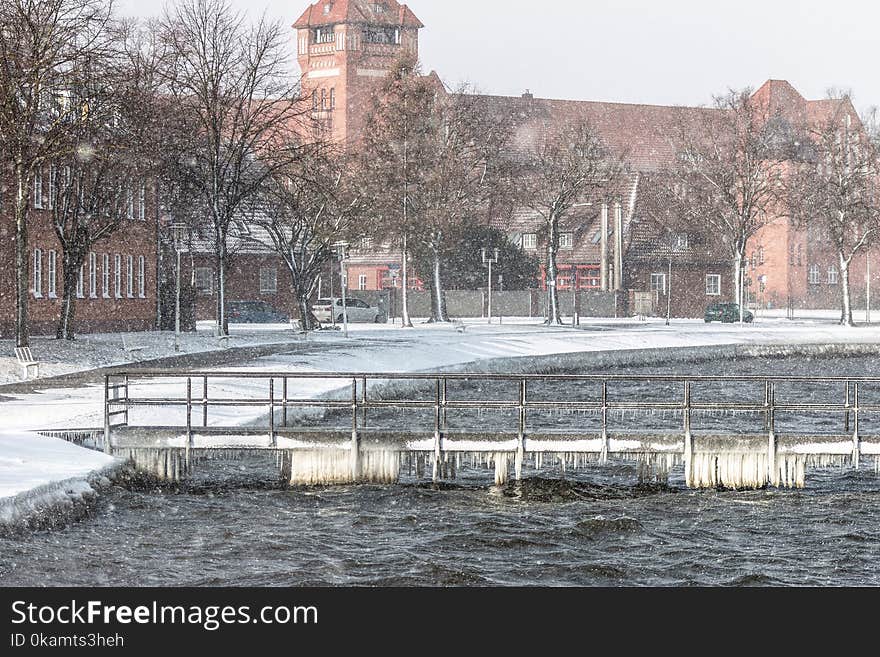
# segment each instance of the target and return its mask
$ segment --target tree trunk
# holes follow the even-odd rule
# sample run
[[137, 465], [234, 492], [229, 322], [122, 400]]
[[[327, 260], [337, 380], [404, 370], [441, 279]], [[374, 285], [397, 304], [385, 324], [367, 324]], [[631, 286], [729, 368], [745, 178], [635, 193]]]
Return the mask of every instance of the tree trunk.
[[445, 297], [442, 286], [441, 267], [441, 261], [439, 248], [439, 244], [435, 242], [431, 244], [432, 254], [432, 304], [431, 302], [432, 311], [431, 322], [449, 322], [446, 310]]
[[402, 262], [402, 274], [401, 278], [402, 286], [402, 326], [412, 328], [413, 326], [409, 315], [408, 302], [408, 287], [407, 258], [408, 254], [407, 241], [407, 237], [404, 233], [403, 241]]
[[549, 325], [562, 325], [561, 315], [559, 309], [557, 278], [558, 270], [556, 256], [557, 258], [558, 240], [558, 221], [554, 214], [549, 223], [549, 235], [547, 251], [547, 288], [549, 304], [548, 316], [545, 323]]
[[217, 312], [216, 323], [218, 336], [229, 336], [228, 321], [228, 317], [226, 312], [225, 275], [227, 260], [227, 249], [225, 241], [225, 236], [221, 239], [219, 231], [216, 231], [217, 240], [215, 253], [217, 284], [218, 291], [217, 298]]
[[743, 305], [743, 268], [744, 248], [740, 246], [734, 255], [734, 286], [735, 286], [733, 298], [735, 303], [737, 303], [739, 308], [739, 319], [742, 324], [744, 312]]
[[842, 253], [839, 253], [840, 271], [840, 279], [842, 300], [842, 310], [841, 325], [852, 326], [854, 325], [852, 313], [851, 300], [851, 294], [849, 280], [849, 261], [844, 257]]
[[75, 340], [74, 322], [76, 301], [76, 290], [78, 283], [79, 270], [82, 262], [77, 262], [69, 253], [68, 249], [63, 250], [63, 270], [62, 274], [63, 288], [61, 311], [60, 317], [56, 332], [56, 339]]
[[17, 187], [15, 207], [15, 295], [15, 334], [16, 346], [21, 347], [29, 346], [29, 332], [28, 303], [30, 271], [29, 265], [27, 221], [28, 213], [27, 178], [21, 173], [17, 173]]

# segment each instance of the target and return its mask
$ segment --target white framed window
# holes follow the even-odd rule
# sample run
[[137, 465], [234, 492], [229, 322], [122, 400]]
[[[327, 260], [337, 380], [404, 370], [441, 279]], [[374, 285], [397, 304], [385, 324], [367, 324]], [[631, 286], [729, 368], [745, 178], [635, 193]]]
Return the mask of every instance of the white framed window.
[[273, 294], [277, 292], [277, 269], [275, 268], [264, 267], [260, 269], [259, 285], [260, 285], [260, 294]]
[[721, 293], [721, 276], [717, 274], [708, 274], [706, 277], [706, 295], [711, 296], [719, 296]]
[[816, 285], [820, 283], [821, 274], [819, 265], [813, 263], [809, 269], [808, 279], [810, 284]]
[[537, 233], [524, 233], [522, 236], [522, 247], [524, 250], [535, 249], [537, 248]]
[[138, 217], [140, 221], [145, 221], [145, 209], [146, 187], [146, 183], [141, 183], [139, 190], [138, 205]]
[[837, 268], [834, 264], [828, 267], [827, 276], [827, 281], [829, 285], [837, 285], [839, 278], [839, 273]]
[[661, 295], [666, 293], [666, 273], [652, 273], [650, 276], [650, 281], [651, 291], [655, 292], [659, 292]]
[[361, 250], [369, 250], [373, 248], [374, 243], [373, 238], [369, 237], [365, 237], [361, 239], [360, 246]]
[[677, 250], [685, 250], [689, 247], [688, 237], [687, 233], [678, 233], [674, 235], [673, 242], [674, 248]]
[[34, 249], [33, 272], [33, 294], [35, 298], [42, 298], [42, 253], [41, 249]]
[[197, 267], [195, 270], [195, 286], [199, 295], [204, 296], [211, 296], [213, 293], [213, 270], [208, 267]]
[[48, 191], [47, 206], [49, 210], [53, 209], [56, 195], [56, 182], [57, 170], [55, 165], [50, 165], [49, 168]]
[[367, 274], [360, 274], [358, 278], [358, 289], [363, 291], [367, 289]]
[[89, 252], [89, 297], [93, 299], [97, 297], [97, 265], [96, 254], [93, 252]]
[[574, 245], [573, 240], [573, 233], [561, 233], [559, 237], [559, 247], [562, 249], [572, 249]]
[[126, 280], [127, 287], [126, 289], [128, 298], [134, 298], [134, 258], [131, 254], [126, 257], [127, 263], [127, 282]]
[[56, 292], [57, 288], [56, 278], [57, 264], [57, 252], [51, 249], [48, 253], [48, 261], [47, 294], [49, 298], [56, 298], [57, 296]]
[[132, 220], [135, 216], [134, 205], [134, 193], [131, 187], [129, 186], [126, 191], [126, 199], [127, 215], [128, 219]]
[[114, 259], [114, 292], [116, 298], [122, 298], [122, 259], [120, 254], [115, 254]]
[[84, 275], [85, 265], [81, 265], [79, 269], [78, 274], [76, 290], [76, 297], [82, 299], [80, 298], [84, 298]]
[[102, 298], [110, 298], [110, 255], [105, 253], [102, 258]]
[[142, 255], [138, 257], [138, 294], [139, 298], [145, 298], [145, 256]]
[[43, 185], [42, 172], [38, 170], [34, 173], [33, 192], [33, 205], [35, 209], [43, 209]]

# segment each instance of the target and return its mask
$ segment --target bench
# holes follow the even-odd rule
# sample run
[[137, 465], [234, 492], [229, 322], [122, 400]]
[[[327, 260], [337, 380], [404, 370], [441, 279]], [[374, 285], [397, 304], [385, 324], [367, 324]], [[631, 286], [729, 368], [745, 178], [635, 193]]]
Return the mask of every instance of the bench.
[[144, 350], [146, 348], [143, 346], [138, 346], [129, 344], [126, 340], [125, 334], [123, 337], [123, 348], [130, 356], [138, 353]]
[[24, 380], [29, 378], [30, 368], [35, 368], [36, 376], [39, 377], [39, 362], [33, 358], [30, 347], [16, 347], [14, 351], [17, 359], [22, 367]]

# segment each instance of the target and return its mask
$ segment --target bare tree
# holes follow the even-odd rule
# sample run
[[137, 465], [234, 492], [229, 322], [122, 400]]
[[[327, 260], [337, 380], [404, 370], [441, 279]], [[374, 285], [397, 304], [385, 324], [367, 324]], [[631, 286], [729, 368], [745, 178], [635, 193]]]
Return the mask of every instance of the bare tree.
[[784, 179], [792, 141], [786, 131], [778, 129], [786, 122], [775, 122], [766, 105], [757, 101], [748, 88], [715, 98], [713, 109], [703, 109], [695, 118], [693, 112], [681, 111], [676, 138], [678, 149], [676, 161], [667, 173], [667, 198], [677, 215], [697, 225], [708, 225], [729, 254], [734, 282], [734, 300], [740, 305], [740, 320], [743, 314], [743, 269], [748, 242], [767, 222], [779, 218], [784, 205]]
[[13, 210], [15, 230], [15, 337], [17, 346], [26, 346], [29, 341], [28, 306], [29, 282], [28, 226], [32, 205], [32, 189], [36, 176], [66, 148], [68, 124], [82, 109], [70, 101], [70, 76], [88, 59], [100, 54], [108, 43], [112, 9], [110, 0], [4, 0], [0, 5], [0, 145], [5, 155], [3, 166], [13, 185]]
[[75, 339], [74, 324], [76, 294], [81, 268], [92, 246], [112, 233], [126, 220], [146, 220], [147, 191], [153, 187], [148, 181], [155, 159], [148, 154], [156, 147], [151, 108], [155, 103], [155, 90], [152, 84], [152, 70], [135, 40], [128, 39], [138, 31], [119, 26], [112, 48], [75, 65], [70, 74], [69, 99], [80, 111], [66, 123], [66, 143], [50, 166], [47, 177], [50, 192], [49, 205], [53, 228], [61, 248], [63, 285], [61, 313], [56, 333], [58, 339]]
[[160, 27], [167, 54], [164, 66], [164, 89], [169, 97], [167, 110], [175, 122], [173, 143], [169, 145], [166, 175], [181, 188], [192, 190], [211, 230], [218, 287], [216, 318], [218, 334], [228, 335], [225, 283], [229, 252], [228, 240], [231, 223], [263, 192], [271, 179], [299, 157], [301, 119], [305, 109], [286, 49], [287, 31], [281, 24], [263, 18], [250, 27], [241, 14], [232, 10], [227, 0], [181, 0], [167, 10]]
[[396, 61], [372, 100], [366, 124], [370, 126], [358, 147], [364, 178], [368, 183], [367, 193], [373, 201], [373, 231], [390, 236], [401, 250], [402, 286], [402, 326], [412, 328], [408, 307], [409, 260], [411, 253], [411, 242], [418, 230], [415, 209], [415, 194], [424, 165], [423, 159], [428, 155], [426, 121], [434, 104], [437, 88], [432, 80], [422, 76], [416, 58], [405, 53]]
[[353, 174], [350, 158], [341, 154], [328, 143], [314, 145], [296, 166], [278, 173], [265, 195], [265, 200], [252, 214], [251, 221], [265, 229], [275, 249], [290, 271], [302, 329], [308, 331], [318, 326], [310, 307], [323, 268], [333, 255], [334, 242], [351, 241], [363, 236], [364, 223], [360, 221], [364, 207], [364, 200]]
[[548, 324], [562, 324], [556, 283], [558, 274], [557, 257], [560, 244], [560, 222], [566, 218], [578, 202], [585, 198], [601, 196], [615, 188], [613, 182], [622, 169], [621, 161], [611, 156], [592, 126], [585, 119], [578, 119], [546, 134], [532, 148], [526, 157], [526, 168], [521, 193], [524, 204], [539, 214], [543, 221], [543, 230], [546, 241], [546, 272], [549, 300]]
[[878, 169], [877, 151], [869, 133], [859, 118], [848, 95], [838, 94], [831, 97], [830, 111], [825, 118], [807, 127], [813, 151], [807, 161], [799, 165], [790, 177], [788, 187], [791, 216], [797, 226], [810, 230], [828, 239], [834, 247], [840, 270], [841, 324], [853, 326], [850, 279], [850, 265], [856, 255], [868, 249], [880, 235], [880, 199], [877, 195]]

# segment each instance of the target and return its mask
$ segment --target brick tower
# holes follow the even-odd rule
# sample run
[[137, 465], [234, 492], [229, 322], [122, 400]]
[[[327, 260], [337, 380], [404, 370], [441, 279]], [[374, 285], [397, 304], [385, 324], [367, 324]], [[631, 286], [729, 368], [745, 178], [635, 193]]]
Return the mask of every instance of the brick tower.
[[332, 132], [333, 138], [347, 142], [356, 140], [362, 132], [364, 115], [370, 105], [370, 96], [381, 83], [395, 59], [403, 50], [418, 55], [418, 30], [424, 26], [407, 6], [392, 0], [322, 0], [311, 5], [293, 25], [297, 32], [298, 61], [302, 72], [304, 93], [312, 97], [313, 112]]

